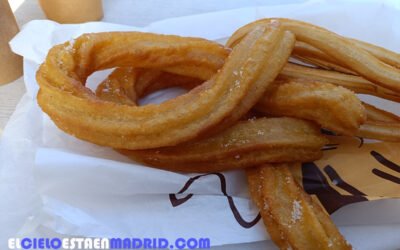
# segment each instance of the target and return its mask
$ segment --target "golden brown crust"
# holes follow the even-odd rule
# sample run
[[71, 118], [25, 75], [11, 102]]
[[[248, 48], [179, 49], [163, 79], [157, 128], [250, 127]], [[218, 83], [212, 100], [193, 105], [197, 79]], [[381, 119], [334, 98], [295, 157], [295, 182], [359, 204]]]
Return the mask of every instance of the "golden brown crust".
[[261, 118], [253, 120], [240, 122], [228, 129], [216, 135], [200, 140], [171, 147], [143, 150], [117, 150], [121, 153], [135, 160], [151, 166], [175, 171], [190, 172], [211, 172], [250, 167], [267, 162], [312, 161], [321, 157], [322, 153], [321, 148], [328, 142], [320, 133], [319, 128], [311, 123], [292, 118]]
[[335, 63], [346, 68], [351, 71], [356, 73], [382, 87], [398, 92], [400, 91], [400, 71], [394, 67], [398, 66], [397, 61], [400, 61], [400, 55], [383, 49], [376, 46], [343, 37], [325, 29], [311, 24], [299, 21], [282, 18], [276, 18], [272, 19], [262, 19], [244, 26], [235, 32], [230, 38], [226, 44], [230, 47], [234, 47], [243, 37], [246, 33], [255, 28], [273, 20], [281, 22], [284, 28], [294, 33], [297, 41], [303, 42], [321, 51], [325, 54], [333, 59]]
[[338, 72], [325, 70], [303, 66], [291, 63], [288, 63], [284, 68], [280, 74], [278, 78], [285, 79], [291, 79], [296, 80], [300, 79], [305, 80], [329, 83], [344, 87], [353, 91], [358, 94], [366, 94], [371, 95], [390, 100], [397, 102], [400, 102], [400, 93], [378, 86], [363, 78], [359, 76], [345, 74]]
[[[77, 39], [73, 45], [67, 43], [53, 48], [37, 73], [37, 79], [41, 87], [38, 97], [39, 106], [50, 115], [59, 128], [79, 138], [101, 145], [130, 149], [142, 149], [176, 145], [205, 134], [215, 133], [233, 124], [251, 109], [285, 64], [294, 44], [294, 38], [292, 34], [281, 29], [277, 22], [251, 32], [231, 53], [224, 62], [227, 50], [219, 45], [202, 39], [187, 38], [140, 33], [104, 33], [84, 35]], [[143, 68], [170, 69], [180, 65], [198, 67], [197, 74], [204, 76], [208, 74], [202, 72], [202, 68], [213, 70], [221, 69], [211, 79], [186, 94], [158, 105], [149, 105], [138, 107], [101, 100], [88, 90], [82, 84], [93, 71], [112, 67], [139, 66]]]
[[[360, 102], [353, 92], [373, 95], [394, 101], [400, 102], [400, 55], [382, 48], [352, 39], [345, 38], [327, 30], [304, 22], [280, 18], [260, 20], [242, 27], [232, 35], [228, 42], [229, 49], [207, 40], [136, 32], [118, 32], [86, 34], [71, 42], [56, 46], [52, 49], [36, 74], [40, 87], [38, 101], [40, 106], [62, 130], [79, 138], [98, 144], [112, 147], [131, 158], [149, 165], [169, 170], [191, 172], [207, 172], [261, 166], [247, 171], [251, 196], [261, 211], [261, 215], [273, 241], [282, 249], [351, 249], [323, 209], [309, 197], [291, 175], [290, 168], [298, 168], [297, 164], [281, 162], [312, 161], [322, 156], [321, 147], [327, 142], [315, 124], [298, 118], [309, 120], [341, 134], [391, 141], [400, 141], [400, 117]], [[188, 93], [160, 104], [138, 106], [138, 100], [149, 93], [172, 86], [187, 88]], [[114, 67], [118, 68], [98, 87], [96, 94], [83, 85], [93, 71]], [[320, 68], [313, 68], [287, 63], [289, 55]], [[257, 119], [244, 119], [255, 104], [262, 113]], [[290, 116], [296, 118], [266, 118], [262, 116]]]
[[365, 110], [360, 101], [353, 92], [342, 87], [333, 85], [328, 83], [318, 82], [313, 82], [306, 80], [288, 80], [277, 84], [276, 89], [265, 95], [258, 103], [256, 109], [269, 115], [294, 117], [313, 121], [325, 128], [339, 133], [345, 135], [352, 135], [356, 134], [361, 124], [365, 123], [366, 117]]
[[265, 164], [256, 168], [248, 170], [248, 180], [250, 188], [250, 193], [260, 210], [264, 223], [271, 234], [271, 238], [281, 249], [285, 249], [289, 246], [293, 249], [352, 249], [340, 233], [331, 220], [318, 203], [314, 202], [311, 198], [299, 185], [294, 179], [289, 169], [299, 167], [300, 164], [292, 163], [294, 164]]

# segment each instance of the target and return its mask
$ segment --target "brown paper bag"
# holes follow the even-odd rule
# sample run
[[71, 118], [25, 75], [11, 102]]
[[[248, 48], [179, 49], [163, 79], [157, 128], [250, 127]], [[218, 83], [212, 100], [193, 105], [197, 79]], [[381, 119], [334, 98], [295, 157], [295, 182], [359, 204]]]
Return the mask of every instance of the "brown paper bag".
[[39, 0], [41, 7], [48, 19], [53, 20], [60, 23], [79, 23], [91, 21], [97, 21], [102, 19], [103, 15], [102, 0]]
[[354, 137], [330, 136], [331, 144], [325, 146], [323, 158], [315, 162], [305, 163], [295, 176], [309, 194], [316, 195], [329, 214], [344, 206], [352, 203], [373, 200], [389, 198], [400, 198], [400, 143], [381, 142], [369, 143], [364, 143], [364, 138]]
[[9, 5], [8, 0], [0, 0], [0, 85], [11, 82], [18, 78], [22, 75], [22, 58], [12, 52], [9, 45], [9, 41], [17, 34], [19, 30], [15, 18]]

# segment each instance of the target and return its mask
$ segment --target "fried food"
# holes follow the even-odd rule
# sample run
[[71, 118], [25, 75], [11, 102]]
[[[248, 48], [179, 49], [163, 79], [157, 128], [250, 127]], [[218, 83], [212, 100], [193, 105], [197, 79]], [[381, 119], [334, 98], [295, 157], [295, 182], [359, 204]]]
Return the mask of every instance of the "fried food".
[[[200, 172], [221, 171], [248, 167], [267, 162], [295, 161], [299, 159], [303, 161], [310, 161], [320, 158], [322, 153], [321, 149], [328, 141], [320, 134], [319, 127], [301, 120], [288, 118], [261, 118], [241, 121], [223, 132], [207, 138], [170, 147], [142, 150], [131, 150], [117, 149], [117, 151], [137, 161], [151, 166], [175, 171], [190, 172]], [[168, 73], [156, 72], [149, 72], [124, 68], [118, 68], [110, 76], [99, 85], [96, 94], [102, 99], [113, 101], [117, 103], [128, 103], [128, 105], [136, 105], [138, 99], [147, 94], [149, 89], [152, 91], [173, 86], [183, 87], [189, 89], [196, 85], [196, 79], [184, 77]], [[134, 94], [130, 93], [135, 89]]]
[[367, 115], [368, 120], [375, 121], [387, 122], [396, 123], [400, 123], [400, 117], [394, 114], [384, 110], [378, 108], [370, 104], [363, 102], [363, 106], [365, 107]]
[[367, 51], [372, 55], [374, 56], [383, 62], [396, 68], [400, 68], [400, 54], [372, 44], [368, 43], [355, 39], [348, 38], [348, 40], [354, 44], [358, 47]]
[[294, 48], [292, 53], [293, 57], [298, 59], [304, 62], [318, 67], [324, 69], [329, 70], [355, 75], [354, 71], [347, 69], [345, 65], [339, 65], [334, 59], [318, 49], [315, 48], [306, 43], [299, 41], [297, 41]]
[[[330, 69], [341, 72], [346, 73], [355, 74], [355, 73], [347, 69], [345, 65], [338, 62], [320, 50], [306, 43], [298, 41], [295, 46], [294, 53], [295, 57], [300, 57], [303, 59], [323, 68]], [[381, 47], [377, 46], [355, 39], [347, 38], [353, 45], [368, 52], [375, 57], [383, 62], [396, 68], [400, 68], [400, 54], [393, 52]], [[313, 63], [314, 60], [317, 63]]]
[[369, 81], [361, 77], [352, 75], [344, 74], [339, 72], [317, 69], [299, 65], [291, 63], [288, 63], [280, 73], [279, 78], [284, 79], [293, 79], [295, 80], [300, 79], [314, 81], [331, 83], [340, 86], [347, 88], [359, 94], [366, 94], [371, 95], [390, 100], [397, 102], [400, 102], [400, 93], [375, 85]]
[[[74, 41], [55, 46], [37, 72], [37, 80], [39, 84], [38, 103], [60, 129], [79, 138], [101, 145], [112, 147], [128, 157], [148, 165], [168, 170], [188, 172], [211, 172], [246, 168], [252, 198], [260, 209], [265, 224], [274, 242], [282, 249], [351, 249], [350, 245], [346, 242], [323, 209], [308, 196], [291, 175], [290, 169], [300, 167], [295, 162], [313, 161], [322, 156], [321, 148], [328, 141], [320, 132], [320, 125], [339, 134], [391, 141], [400, 141], [400, 120], [398, 116], [361, 102], [355, 94], [368, 94], [400, 103], [400, 55], [377, 46], [340, 36], [325, 29], [303, 22], [286, 19], [264, 19], [244, 26], [234, 33], [225, 47], [213, 42], [202, 39], [134, 32], [114, 32], [83, 35]], [[185, 88], [188, 93], [162, 103], [139, 106], [139, 99], [152, 92], [174, 86]], [[95, 93], [85, 87], [86, 80], [94, 71], [116, 68], [108, 78], [99, 85]], [[310, 64], [316, 68], [287, 63], [290, 56]], [[255, 113], [259, 111], [257, 118], [246, 119], [250, 113]], [[280, 118], [267, 118], [263, 116], [277, 116]]]
[[355, 135], [359, 129], [360, 125], [364, 123], [366, 119], [366, 114], [363, 106], [360, 101], [353, 92], [342, 87], [323, 82], [316, 82], [296, 80], [290, 80], [274, 84], [274, 89], [269, 91], [260, 100], [256, 106], [257, 110], [269, 115], [294, 117], [313, 121], [325, 128], [344, 135]]
[[367, 113], [367, 119], [366, 123], [361, 126], [357, 134], [360, 137], [379, 140], [386, 141], [396, 142], [400, 142], [400, 117], [396, 115], [386, 111], [377, 108], [372, 105], [366, 103], [362, 103], [366, 109]]
[[[294, 43], [294, 36], [289, 32], [283, 30], [278, 22], [271, 22], [264, 27], [256, 29], [243, 39], [223, 62], [223, 60], [228, 52], [223, 46], [202, 39], [188, 38], [132, 32], [126, 33], [101, 33], [84, 35], [77, 39], [74, 44], [67, 43], [51, 48], [46, 60], [37, 71], [37, 79], [40, 85], [38, 100], [40, 106], [53, 120], [59, 128], [77, 137], [100, 145], [128, 149], [142, 149], [176, 145], [208, 133], [215, 133], [233, 124], [251, 109], [281, 70], [290, 54]], [[172, 70], [186, 65], [199, 67], [199, 73], [189, 76], [200, 78], [208, 72], [218, 72], [204, 83], [186, 94], [158, 105], [148, 105], [140, 107], [100, 100], [82, 84], [93, 71], [114, 67], [135, 67]]]
[[[259, 111], [267, 115], [293, 117], [313, 121], [325, 128], [342, 135], [356, 135], [364, 138], [398, 142], [399, 138], [399, 130], [400, 118], [395, 115], [377, 108], [365, 103], [361, 104], [359, 100], [352, 92], [341, 87], [335, 86], [326, 82], [313, 82], [304, 77], [277, 81], [271, 86], [255, 107]], [[101, 84], [97, 91], [98, 96], [103, 99], [135, 106], [137, 99], [153, 91], [173, 86], [177, 86], [190, 89], [201, 83], [198, 79], [157, 71], [150, 71], [121, 68], [113, 72], [108, 79]], [[160, 167], [161, 163], [141, 160], [148, 164]], [[126, 149], [123, 153], [132, 157], [139, 154], [134, 152], [130, 153]], [[173, 164], [165, 160], [164, 169]], [[177, 152], [182, 151], [182, 145], [177, 145]], [[200, 172], [204, 171], [193, 167], [193, 171]], [[233, 164], [231, 168], [236, 168], [238, 164]], [[191, 171], [179, 168], [179, 171]], [[365, 109], [367, 113], [368, 119], [366, 119]], [[134, 75], [138, 80], [132, 79]], [[140, 160], [140, 156], [135, 159]]]
[[[311, 46], [308, 44], [300, 41], [296, 43], [294, 50], [294, 56], [304, 61], [318, 66], [326, 69], [330, 69], [341, 72], [346, 73], [355, 74], [355, 73], [347, 69], [345, 65], [342, 64], [338, 65], [338, 62], [320, 50]], [[355, 39], [347, 38], [353, 45], [358, 47], [368, 52], [375, 57], [383, 62], [396, 68], [400, 68], [400, 54], [393, 52], [381, 47], [377, 46], [361, 41]]]
[[251, 167], [258, 164], [267, 162], [271, 163], [276, 162], [311, 161], [320, 158], [322, 153], [321, 148], [328, 142], [326, 138], [321, 135], [319, 127], [311, 123], [297, 119], [291, 118], [260, 118], [258, 119], [241, 121], [230, 128], [216, 135], [200, 140], [183, 144], [177, 146], [143, 150], [117, 150], [121, 153], [135, 160], [151, 166], [175, 171], [190, 172], [210, 172]]
[[294, 117], [303, 119], [313, 121], [327, 129], [342, 135], [354, 135], [365, 138], [385, 141], [400, 142], [400, 117], [360, 101], [352, 92], [346, 89], [326, 83], [294, 80], [288, 81], [283, 81], [279, 84], [274, 84], [275, 88], [263, 97], [256, 106], [257, 110], [268, 115]]
[[[233, 47], [241, 40], [244, 35], [256, 27], [264, 25], [264, 22], [269, 22], [275, 20], [281, 22], [284, 29], [288, 30], [294, 33], [296, 37], [296, 41], [301, 41], [321, 51], [330, 57], [334, 59], [336, 64], [343, 65], [352, 72], [355, 72], [361, 76], [382, 87], [398, 92], [400, 91], [400, 71], [392, 65], [386, 63], [379, 58], [385, 58], [386, 62], [391, 62], [393, 58], [399, 58], [398, 54], [385, 50], [386, 53], [383, 53], [384, 49], [379, 50], [377, 46], [369, 45], [365, 43], [358, 43], [336, 34], [323, 28], [307, 23], [299, 21], [281, 18], [273, 19], [262, 19], [244, 26], [235, 32], [230, 38], [227, 43], [228, 47]], [[365, 50], [365, 47], [371, 48], [369, 50]]]
[[375, 121], [367, 121], [366, 123], [361, 126], [358, 133], [357, 132], [357, 136], [365, 138], [373, 139], [392, 142], [400, 142], [400, 124], [398, 123], [390, 123]]
[[[366, 117], [365, 110], [361, 102], [354, 93], [347, 89], [323, 82], [311, 82], [307, 80], [298, 79], [296, 80], [284, 80], [274, 82], [255, 107], [258, 111], [271, 116], [286, 116], [304, 119], [313, 121], [325, 128], [344, 135], [355, 135], [361, 124], [365, 123]], [[172, 74], [158, 72], [154, 73], [141, 70], [142, 74], [153, 75], [153, 78], [145, 77], [140, 76], [140, 73], [132, 69], [122, 69], [115, 70], [98, 88], [96, 94], [102, 99], [130, 105], [136, 105], [137, 99], [142, 97], [150, 92], [164, 88], [175, 86], [191, 89], [199, 84], [195, 79]], [[137, 87], [135, 82], [140, 83]], [[138, 77], [136, 80], [132, 77]]]
[[290, 164], [265, 164], [255, 168], [247, 169], [247, 174], [250, 193], [252, 198], [255, 202], [259, 209], [265, 225], [273, 240], [280, 249], [352, 249], [351, 245], [345, 240], [328, 215], [318, 203], [314, 202], [311, 198], [299, 185], [295, 180], [290, 172], [290, 168], [301, 167], [297, 162]]

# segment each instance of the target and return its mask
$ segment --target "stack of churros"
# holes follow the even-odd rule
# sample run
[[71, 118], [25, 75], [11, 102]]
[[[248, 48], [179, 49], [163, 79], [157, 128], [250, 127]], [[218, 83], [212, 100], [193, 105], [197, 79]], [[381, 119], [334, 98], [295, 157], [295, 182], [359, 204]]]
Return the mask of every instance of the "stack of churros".
[[[351, 249], [322, 207], [310, 198], [292, 176], [292, 172], [303, 162], [315, 161], [322, 156], [321, 148], [330, 141], [321, 132], [322, 128], [342, 136], [354, 136], [396, 142], [400, 142], [400, 117], [360, 101], [356, 94], [366, 94], [396, 102], [400, 101], [400, 55], [367, 43], [343, 37], [320, 27], [294, 20], [275, 18], [256, 21], [241, 28], [232, 35], [225, 46], [203, 39], [134, 32], [114, 32], [85, 34], [73, 41], [56, 46], [50, 50], [46, 59], [37, 72], [39, 86], [38, 103], [60, 129], [81, 139], [100, 145], [111, 147], [134, 160], [154, 167], [181, 172], [211, 172], [246, 168], [252, 198], [260, 209], [263, 220], [272, 239], [282, 249]], [[153, 92], [175, 86], [187, 89], [187, 93], [159, 104], [138, 105], [139, 99]], [[116, 68], [97, 88], [95, 93], [85, 86], [86, 79], [94, 72], [109, 68]]]

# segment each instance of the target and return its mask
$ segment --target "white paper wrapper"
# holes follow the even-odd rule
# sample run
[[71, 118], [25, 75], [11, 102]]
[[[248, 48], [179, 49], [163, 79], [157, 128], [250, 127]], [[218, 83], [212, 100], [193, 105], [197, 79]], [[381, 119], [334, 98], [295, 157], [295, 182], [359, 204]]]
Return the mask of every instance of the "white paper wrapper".
[[[24, 77], [27, 91], [3, 133], [0, 143], [0, 225], [8, 225], [0, 227], [0, 248], [4, 249], [8, 237], [32, 235], [92, 236], [99, 237], [163, 237], [172, 240], [179, 237], [209, 237], [213, 246], [269, 240], [261, 221], [248, 229], [244, 227], [257, 216], [258, 211], [249, 199], [244, 174], [240, 171], [226, 172], [222, 175], [210, 175], [199, 177], [181, 194], [171, 197], [169, 193], [178, 193], [195, 174], [187, 175], [158, 170], [135, 164], [108, 148], [100, 147], [74, 138], [60, 131], [36, 104], [37, 83], [34, 77], [38, 66], [43, 60], [51, 47], [87, 32], [114, 31], [142, 31], [203, 37], [208, 39], [219, 40], [228, 37], [234, 30], [247, 23], [263, 17], [288, 17], [308, 21], [328, 28], [341, 34], [357, 38], [399, 51], [400, 34], [400, 9], [393, 3], [372, 3], [310, 1], [302, 4], [294, 5], [255, 7], [170, 19], [154, 23], [144, 28], [131, 27], [100, 22], [77, 25], [60, 25], [50, 21], [33, 21], [27, 24], [11, 44], [13, 50], [24, 57]], [[354, 204], [337, 212], [333, 217], [349, 241], [358, 249], [397, 249], [400, 245], [400, 216], [395, 212], [400, 210], [400, 202], [392, 200]], [[156, 102], [179, 93], [170, 90], [148, 98], [145, 102]], [[245, 246], [254, 249], [272, 247], [271, 243], [256, 243]], [[91, 77], [91, 82], [98, 82], [105, 76], [106, 71]], [[195, 194], [181, 205], [172, 206], [190, 193]], [[391, 102], [381, 102], [388, 110], [396, 111]], [[234, 249], [231, 245], [225, 249]]]

